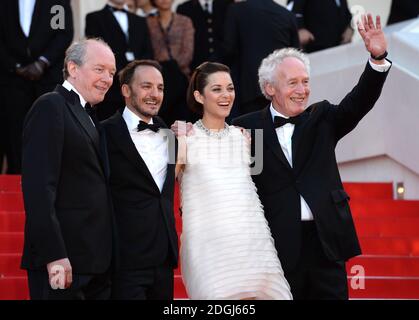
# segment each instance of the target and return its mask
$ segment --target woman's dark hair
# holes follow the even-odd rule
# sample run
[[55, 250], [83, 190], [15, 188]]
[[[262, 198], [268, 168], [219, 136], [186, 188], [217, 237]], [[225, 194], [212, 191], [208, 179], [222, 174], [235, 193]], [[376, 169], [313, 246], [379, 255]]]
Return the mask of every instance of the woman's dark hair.
[[204, 62], [195, 69], [191, 77], [189, 85], [187, 92], [187, 103], [190, 109], [201, 116], [203, 115], [203, 105], [197, 101], [194, 96], [194, 91], [197, 91], [203, 94], [204, 89], [208, 83], [208, 77], [212, 74], [218, 72], [225, 72], [230, 73], [229, 67], [223, 64], [214, 62]]

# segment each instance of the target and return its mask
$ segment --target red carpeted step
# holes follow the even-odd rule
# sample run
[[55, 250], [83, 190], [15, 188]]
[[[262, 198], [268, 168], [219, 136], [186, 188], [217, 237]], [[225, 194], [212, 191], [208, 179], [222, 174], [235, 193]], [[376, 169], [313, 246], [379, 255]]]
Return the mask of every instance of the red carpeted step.
[[385, 216], [390, 217], [419, 217], [419, 201], [397, 200], [377, 200], [373, 199], [369, 200], [360, 199], [356, 200], [351, 200], [350, 205], [354, 218], [361, 217], [381, 217]]
[[419, 236], [419, 217], [391, 217], [385, 216], [380, 218], [368, 217], [356, 217], [354, 220], [356, 227], [357, 232], [359, 236], [365, 236], [369, 237], [373, 236], [392, 237], [396, 236], [409, 237], [414, 237]]
[[[381, 277], [383, 278], [365, 278], [365, 285], [364, 289], [355, 289], [351, 287], [351, 282], [352, 278], [348, 279], [349, 296], [352, 299], [418, 299], [419, 295], [419, 277], [413, 278]], [[355, 286], [360, 282], [354, 281]]]
[[23, 245], [23, 232], [0, 232], [0, 254], [11, 253], [22, 253]]
[[359, 237], [363, 255], [377, 255], [400, 256], [419, 256], [419, 237]]
[[24, 211], [23, 196], [21, 192], [0, 192], [0, 211], [13, 212], [20, 212]]
[[187, 296], [186, 290], [183, 283], [182, 278], [180, 275], [176, 275], [174, 281], [174, 298], [177, 299], [188, 299], [188, 294]]
[[25, 218], [25, 216], [23, 212], [0, 212], [0, 232], [23, 232], [24, 228]]
[[346, 191], [352, 199], [393, 199], [393, 185], [391, 182], [387, 183], [377, 183], [345, 182], [343, 184]]
[[21, 192], [21, 176], [19, 175], [0, 175], [0, 193], [1, 191], [14, 192]]
[[21, 269], [20, 268], [21, 256], [20, 252], [15, 254], [0, 254], [0, 278], [6, 277], [19, 276], [26, 276], [26, 271]]
[[363, 255], [349, 260], [346, 265], [348, 275], [353, 275], [359, 272], [358, 266], [362, 266], [366, 276], [379, 276], [402, 277], [419, 277], [419, 257], [395, 256], [369, 256]]
[[27, 277], [6, 277], [4, 278], [0, 278], [0, 300], [29, 300], [29, 293], [27, 281]]

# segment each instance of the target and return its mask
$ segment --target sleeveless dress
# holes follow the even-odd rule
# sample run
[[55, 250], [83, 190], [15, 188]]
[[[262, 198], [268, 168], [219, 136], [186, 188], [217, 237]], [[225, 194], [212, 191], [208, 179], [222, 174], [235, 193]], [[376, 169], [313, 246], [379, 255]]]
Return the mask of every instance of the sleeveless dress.
[[285, 278], [263, 210], [250, 174], [250, 145], [240, 130], [232, 126], [224, 130], [227, 134], [220, 137], [209, 135], [194, 123], [194, 135], [186, 137], [187, 155], [186, 165], [181, 178], [182, 216], [183, 231], [181, 237], [181, 268], [184, 283], [190, 299], [292, 299], [289, 285]]

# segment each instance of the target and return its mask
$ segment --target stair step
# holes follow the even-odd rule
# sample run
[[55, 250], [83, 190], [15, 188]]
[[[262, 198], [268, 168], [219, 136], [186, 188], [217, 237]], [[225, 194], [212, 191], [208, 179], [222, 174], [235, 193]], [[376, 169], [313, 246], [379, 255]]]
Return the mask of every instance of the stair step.
[[352, 199], [393, 199], [393, 185], [391, 182], [387, 183], [375, 183], [353, 182], [345, 182], [343, 184], [344, 188], [351, 198]]
[[174, 283], [174, 298], [177, 299], [188, 299], [188, 296], [185, 288], [183, 282], [182, 278], [179, 274], [178, 276], [175, 276]]
[[397, 236], [406, 237], [414, 237], [419, 236], [419, 217], [389, 217], [385, 216], [380, 218], [374, 217], [358, 217], [354, 218], [356, 229], [359, 236], [372, 237], [372, 236], [393, 237]]
[[362, 251], [364, 255], [377, 255], [400, 256], [419, 256], [419, 237], [361, 237], [359, 238], [361, 245]]
[[383, 216], [392, 217], [419, 217], [419, 201], [403, 200], [378, 200], [372, 199], [368, 200], [360, 199], [350, 200], [350, 205], [354, 218], [361, 217], [385, 217]]
[[14, 192], [20, 192], [21, 190], [21, 176], [19, 175], [0, 175], [0, 193], [1, 191]]
[[387, 256], [381, 256], [363, 255], [351, 259], [346, 263], [346, 267], [348, 275], [353, 275], [359, 272], [357, 268], [352, 269], [353, 266], [361, 266], [364, 268], [365, 276], [376, 276], [399, 277], [419, 277], [419, 257]]
[[26, 275], [26, 271], [20, 268], [21, 258], [21, 254], [15, 254], [0, 254], [0, 278], [5, 277], [27, 276]]
[[7, 213], [9, 212], [0, 212], [0, 232], [23, 232], [24, 228], [25, 219], [25, 215], [23, 213], [19, 212], [17, 213], [13, 212]]
[[3, 278], [0, 278], [0, 300], [29, 300], [29, 291], [27, 281], [27, 277], [7, 277]]
[[0, 232], [0, 254], [17, 253], [22, 253], [23, 247], [23, 240], [24, 236], [23, 232]]
[[15, 212], [18, 211], [24, 211], [24, 209], [23, 196], [21, 192], [1, 192], [0, 195], [0, 210], [8, 212], [9, 211]]
[[365, 280], [365, 285], [364, 289], [358, 289], [356, 290], [351, 287], [351, 277], [348, 280], [349, 295], [351, 299], [419, 299], [419, 277], [415, 278], [380, 277], [376, 278], [371, 278], [367, 277]]

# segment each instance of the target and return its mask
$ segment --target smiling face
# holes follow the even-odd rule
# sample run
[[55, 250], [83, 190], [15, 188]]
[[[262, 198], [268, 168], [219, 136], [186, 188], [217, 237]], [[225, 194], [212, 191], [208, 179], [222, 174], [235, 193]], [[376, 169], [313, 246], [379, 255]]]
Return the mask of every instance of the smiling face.
[[153, 66], [143, 65], [136, 68], [132, 81], [129, 85], [125, 84], [122, 87], [122, 94], [124, 95], [126, 103], [129, 109], [144, 120], [144, 121], [149, 122], [151, 118], [157, 115], [162, 104], [164, 88], [163, 79], [161, 72]]
[[92, 105], [95, 105], [103, 100], [107, 91], [111, 87], [116, 70], [115, 63], [115, 58], [113, 53], [110, 48], [100, 43], [93, 40], [89, 40], [87, 45], [83, 64], [80, 66], [73, 61], [69, 61], [67, 67], [69, 75], [69, 81], [82, 96], [84, 99]]
[[205, 86], [202, 94], [198, 91], [194, 92], [195, 99], [203, 105], [203, 109], [204, 117], [210, 117], [220, 119], [226, 118], [230, 113], [235, 97], [235, 92], [233, 83], [230, 74], [227, 72], [216, 72], [208, 76], [207, 81], [207, 85]]
[[306, 109], [310, 92], [309, 77], [307, 71], [303, 62], [296, 58], [292, 57], [289, 57], [284, 59], [282, 63], [277, 67], [275, 81], [276, 82], [267, 84], [265, 88], [266, 92], [271, 96], [273, 105], [276, 110], [282, 114], [289, 117], [295, 116], [301, 114]]

